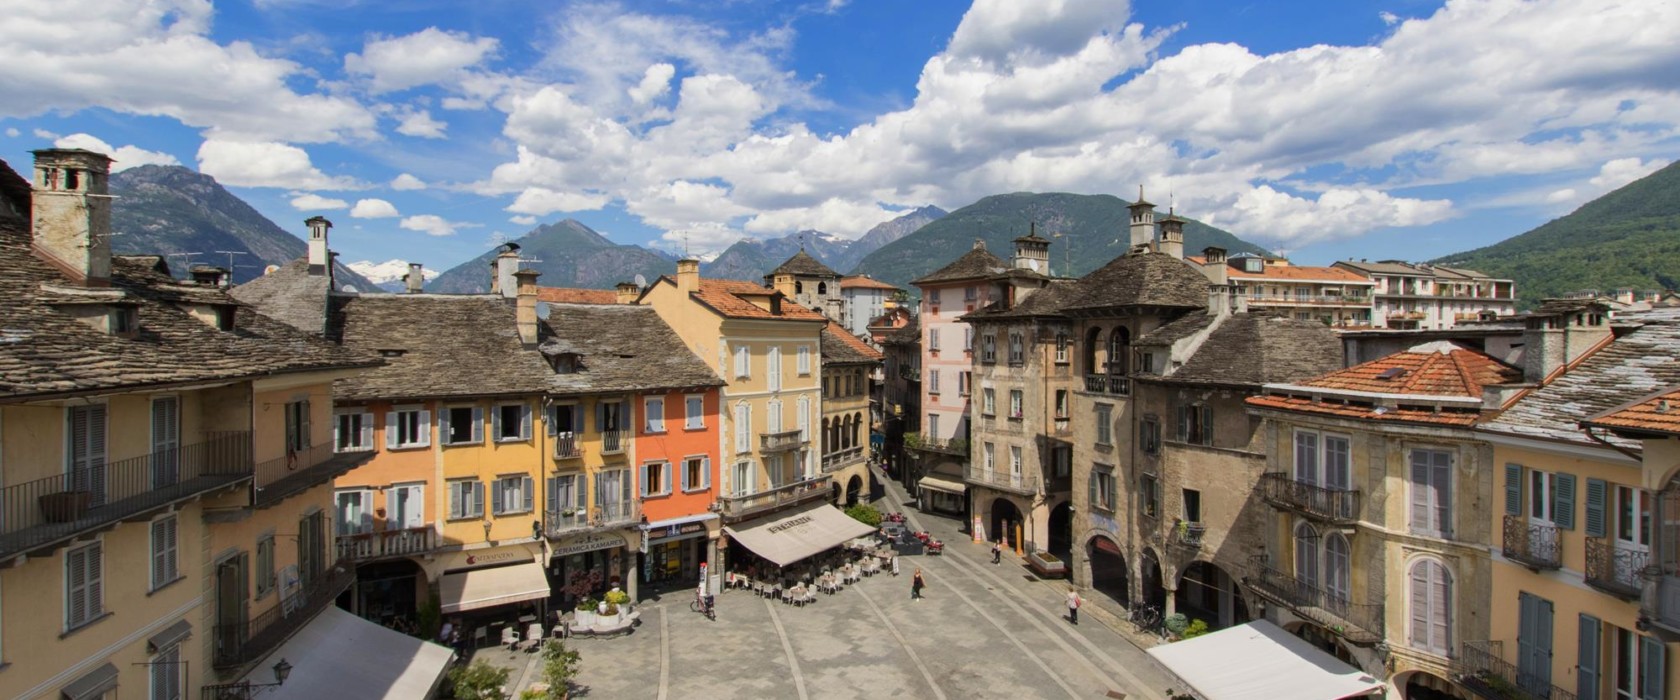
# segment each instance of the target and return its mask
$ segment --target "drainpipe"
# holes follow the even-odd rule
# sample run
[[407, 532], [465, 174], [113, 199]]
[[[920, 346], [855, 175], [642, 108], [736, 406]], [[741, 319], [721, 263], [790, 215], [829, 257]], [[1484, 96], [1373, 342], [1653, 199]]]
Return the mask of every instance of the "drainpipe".
[[1603, 445], [1643, 463], [1643, 458], [1642, 453], [1629, 449], [1613, 443], [1595, 434], [1592, 427], [1582, 423], [1581, 427], [1585, 435], [1593, 441]]

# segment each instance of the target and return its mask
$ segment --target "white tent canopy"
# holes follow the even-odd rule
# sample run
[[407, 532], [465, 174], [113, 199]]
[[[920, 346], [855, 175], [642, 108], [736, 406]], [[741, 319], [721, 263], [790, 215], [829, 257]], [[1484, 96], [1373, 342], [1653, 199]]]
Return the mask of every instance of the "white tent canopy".
[[322, 698], [356, 698], [360, 700], [403, 700], [429, 697], [438, 686], [454, 654], [453, 650], [385, 628], [335, 607], [328, 607], [244, 676], [253, 683], [274, 683], [272, 666], [284, 658], [294, 669], [283, 685], [269, 688], [266, 697], [276, 700], [318, 700]]
[[1206, 700], [1337, 700], [1366, 695], [1384, 688], [1383, 683], [1269, 622], [1261, 620], [1150, 649], [1148, 653]]
[[791, 511], [725, 528], [734, 540], [760, 556], [780, 566], [785, 566], [858, 537], [872, 533], [874, 528], [851, 517], [824, 502], [820, 501]]

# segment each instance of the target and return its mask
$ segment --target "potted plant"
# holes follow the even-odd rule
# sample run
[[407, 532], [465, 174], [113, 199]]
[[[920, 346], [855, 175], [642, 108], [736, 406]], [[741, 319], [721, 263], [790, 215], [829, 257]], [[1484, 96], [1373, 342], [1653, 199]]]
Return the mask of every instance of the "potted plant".
[[1049, 578], [1060, 578], [1065, 576], [1067, 572], [1066, 563], [1054, 555], [1044, 550], [1035, 550], [1028, 553], [1027, 562], [1028, 566], [1039, 576]]
[[599, 602], [590, 597], [586, 596], [579, 600], [577, 607], [574, 612], [574, 620], [576, 625], [583, 628], [592, 627], [597, 613], [597, 603]]
[[91, 492], [77, 490], [39, 495], [39, 506], [46, 521], [56, 523], [71, 522], [81, 517], [85, 512], [91, 500]]
[[628, 594], [615, 586], [604, 595], [603, 602], [606, 606], [605, 614], [613, 618], [614, 622], [622, 621], [623, 612], [630, 600]]

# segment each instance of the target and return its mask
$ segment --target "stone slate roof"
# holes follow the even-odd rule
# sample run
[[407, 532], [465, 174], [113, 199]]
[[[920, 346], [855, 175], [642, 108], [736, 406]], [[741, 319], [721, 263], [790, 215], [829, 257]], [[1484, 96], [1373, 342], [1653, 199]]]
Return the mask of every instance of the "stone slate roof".
[[1216, 316], [1205, 313], [1190, 313], [1178, 319], [1161, 326], [1139, 337], [1133, 344], [1140, 346], [1167, 346], [1196, 334], [1207, 328], [1217, 320]]
[[911, 281], [911, 285], [922, 285], [969, 280], [987, 279], [1010, 268], [1008, 263], [986, 250], [983, 244], [977, 244], [975, 247], [944, 267], [920, 278]]
[[1259, 386], [1268, 383], [1292, 382], [1332, 372], [1343, 366], [1343, 346], [1335, 332], [1320, 322], [1299, 320], [1268, 314], [1240, 313], [1224, 317], [1188, 360], [1169, 377], [1167, 381], [1231, 385]]
[[547, 324], [554, 335], [541, 345], [541, 352], [550, 355], [568, 353], [577, 355], [578, 371], [566, 373], [548, 373], [549, 392], [559, 395], [722, 386], [726, 383], [684, 344], [680, 337], [663, 322], [652, 307], [635, 305], [569, 304], [549, 304]]
[[802, 249], [764, 277], [768, 279], [781, 274], [789, 274], [799, 276], [813, 276], [839, 279], [841, 275], [808, 254]]
[[[239, 305], [225, 291], [213, 288], [192, 288], [170, 276], [166, 265], [159, 256], [114, 256], [111, 289], [91, 294], [80, 292], [55, 268], [32, 254], [27, 221], [0, 215], [0, 297], [7, 301], [0, 305], [0, 399], [78, 394], [196, 382], [244, 379], [286, 373], [375, 366], [379, 357], [333, 345], [245, 307], [236, 310], [234, 331], [221, 331], [195, 318], [175, 302]], [[137, 307], [140, 332], [132, 339], [109, 334], [73, 319], [54, 305], [107, 299]]]
[[1133, 252], [1120, 256], [1078, 280], [1077, 287], [1065, 308], [1070, 311], [1132, 306], [1195, 308], [1206, 307], [1208, 298], [1208, 279], [1199, 271], [1181, 259], [1160, 252]]
[[305, 332], [316, 334], [324, 333], [326, 329], [326, 318], [331, 281], [329, 275], [309, 275], [307, 257], [300, 257], [282, 265], [276, 270], [233, 288], [230, 293], [237, 299], [262, 310], [264, 314]]
[[871, 363], [880, 361], [884, 356], [878, 351], [849, 333], [836, 322], [830, 321], [821, 334], [820, 345], [821, 359], [824, 364], [835, 363], [849, 364], [854, 363]]
[[543, 393], [553, 373], [539, 353], [524, 348], [517, 332], [514, 303], [498, 295], [364, 294], [333, 296], [334, 337], [340, 337], [345, 346], [384, 357], [386, 366], [335, 383], [335, 398], [352, 401], [379, 400], [411, 400]]
[[[751, 282], [732, 280], [700, 279], [698, 290], [690, 295], [697, 301], [725, 317], [755, 319], [780, 319], [814, 321], [826, 321], [828, 317], [807, 308], [771, 289]], [[767, 298], [773, 296], [781, 296], [781, 312], [778, 316], [748, 300], [751, 298]], [[675, 280], [663, 276], [659, 282], [675, 284]]]
[[1004, 322], [1015, 319], [1051, 317], [1061, 317], [1063, 308], [1076, 290], [1076, 281], [1067, 279], [1050, 280], [1048, 285], [1031, 293], [1026, 299], [1011, 308], [1005, 309], [997, 302], [965, 315], [960, 319], [971, 323], [996, 322]]
[[[1579, 430], [1578, 421], [1618, 407], [1631, 400], [1680, 383], [1680, 318], [1671, 310], [1628, 315], [1627, 319], [1645, 321], [1638, 329], [1619, 337], [1546, 385], [1522, 396], [1495, 419], [1483, 426], [1485, 430], [1523, 436], [1589, 443], [1589, 439]], [[1638, 442], [1609, 437], [1613, 441], [1634, 448], [1639, 448]]]
[[1603, 412], [1582, 421], [1583, 426], [1609, 429], [1636, 435], [1680, 435], [1680, 387], [1670, 387], [1657, 393], [1643, 397], [1620, 407]]

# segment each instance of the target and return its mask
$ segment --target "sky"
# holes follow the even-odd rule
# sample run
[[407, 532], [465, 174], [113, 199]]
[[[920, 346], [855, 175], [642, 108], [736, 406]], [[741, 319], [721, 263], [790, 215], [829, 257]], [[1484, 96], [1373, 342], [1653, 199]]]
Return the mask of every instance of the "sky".
[[1680, 4], [1669, 0], [1301, 0], [1287, 3], [1232, 0], [792, 0], [521, 1], [367, 0], [0, 0], [0, 159], [27, 170], [32, 148], [85, 147], [113, 154], [118, 169], [152, 163], [183, 165], [211, 175], [286, 229], [302, 235], [302, 219], [322, 214], [335, 222], [331, 243], [345, 261], [407, 259], [441, 271], [542, 224], [574, 217], [616, 241], [712, 255], [742, 237], [769, 238], [813, 228], [851, 239], [911, 208], [932, 203], [952, 211], [993, 193], [1058, 191], [1146, 198], [1310, 265], [1350, 258], [1423, 260], [1488, 245], [1536, 226], [1671, 162], [1680, 150]]

